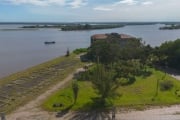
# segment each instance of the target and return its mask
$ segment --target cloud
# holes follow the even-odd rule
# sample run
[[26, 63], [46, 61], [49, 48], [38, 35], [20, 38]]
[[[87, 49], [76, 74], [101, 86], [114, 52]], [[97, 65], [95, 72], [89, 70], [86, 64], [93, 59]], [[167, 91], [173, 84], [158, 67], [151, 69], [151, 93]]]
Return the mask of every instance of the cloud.
[[134, 5], [138, 3], [136, 0], [121, 0], [121, 1], [114, 3], [115, 6], [121, 4]]
[[54, 5], [59, 6], [66, 6], [66, 5], [71, 7], [74, 8], [78, 8], [87, 4], [86, 0], [4, 0], [4, 2], [13, 4], [18, 5], [24, 4], [28, 5], [41, 6], [50, 6]]
[[141, 5], [152, 5], [154, 3], [151, 1], [146, 1], [141, 3], [143, 4]]
[[79, 7], [87, 5], [87, 2], [84, 0], [75, 0], [69, 3], [69, 5], [73, 8], [79, 8]]
[[112, 3], [106, 4], [107, 5], [95, 6], [97, 7], [93, 8], [94, 10], [105, 11], [111, 11], [115, 9], [121, 5], [123, 4], [124, 5], [136, 5], [138, 2], [135, 0], [120, 0], [120, 1]]
[[15, 5], [28, 4], [26, 5], [30, 4], [28, 5], [42, 6], [48, 6], [53, 4], [60, 5], [64, 5], [66, 1], [64, 0], [4, 0], [6, 3], [17, 4]]
[[93, 8], [94, 10], [105, 11], [112, 11], [112, 8], [102, 7], [104, 6], [100, 6]]

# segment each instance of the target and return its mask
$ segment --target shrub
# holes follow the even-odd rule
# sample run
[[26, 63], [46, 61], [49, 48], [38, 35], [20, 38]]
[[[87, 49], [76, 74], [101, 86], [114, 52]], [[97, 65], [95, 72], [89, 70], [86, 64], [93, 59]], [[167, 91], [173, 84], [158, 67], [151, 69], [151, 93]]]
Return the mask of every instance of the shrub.
[[73, 94], [74, 96], [73, 95], [74, 99], [74, 104], [75, 104], [78, 96], [79, 88], [77, 81], [75, 81], [77, 80], [73, 81], [72, 86]]
[[160, 83], [160, 90], [165, 91], [172, 89], [174, 85], [172, 81], [168, 80], [166, 80]]
[[84, 71], [83, 72], [79, 72], [75, 74], [74, 75], [74, 79], [76, 79], [82, 81], [89, 80], [89, 73]]
[[73, 53], [78, 54], [79, 54], [87, 52], [87, 48], [79, 48], [75, 50], [74, 49]]
[[130, 85], [134, 83], [136, 79], [133, 77], [129, 76], [128, 78], [118, 78], [118, 80], [120, 85], [125, 86]]

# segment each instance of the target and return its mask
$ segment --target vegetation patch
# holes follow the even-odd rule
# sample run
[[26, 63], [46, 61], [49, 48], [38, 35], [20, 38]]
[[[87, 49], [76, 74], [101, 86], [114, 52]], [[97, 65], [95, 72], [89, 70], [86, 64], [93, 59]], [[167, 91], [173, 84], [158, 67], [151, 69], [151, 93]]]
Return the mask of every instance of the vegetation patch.
[[[121, 95], [114, 98], [107, 98], [106, 101], [106, 108], [109, 107], [115, 106], [133, 108], [141, 109], [146, 107], [147, 106], [151, 105], [155, 106], [168, 105], [180, 103], [180, 99], [175, 93], [179, 94], [180, 84], [180, 82], [176, 80], [168, 75], [166, 75], [165, 79], [171, 80], [174, 84], [174, 85], [171, 90], [165, 91], [161, 91], [159, 87], [158, 91], [158, 95], [156, 95], [156, 91], [157, 81], [159, 78], [160, 82], [163, 82], [162, 78], [164, 75], [164, 73], [160, 71], [156, 70], [152, 68], [147, 69], [153, 73], [151, 75], [147, 77], [139, 76], [133, 84], [125, 86], [120, 86], [117, 90], [117, 92]], [[70, 110], [80, 110], [97, 109], [103, 107], [100, 105], [96, 103], [98, 102], [94, 100], [99, 97], [100, 97], [97, 93], [97, 91], [93, 89], [92, 83], [88, 81], [78, 81], [79, 86], [79, 92], [76, 103], [74, 105], [73, 102], [73, 95], [72, 86], [70, 85], [63, 89], [58, 91], [46, 100], [43, 104], [43, 108], [49, 111], [56, 111], [63, 110], [70, 107], [71, 106]], [[53, 106], [54, 103], [61, 103], [65, 105], [63, 107], [55, 108]]]
[[178, 24], [171, 24], [173, 25], [168, 25], [158, 28], [161, 30], [173, 30], [180, 29], [180, 25]]
[[76, 49], [72, 52], [76, 54], [86, 53], [88, 50], [88, 48], [78, 48], [80, 49]]
[[164, 80], [166, 81], [162, 81], [160, 84], [160, 88], [162, 91], [166, 91], [172, 89], [174, 85], [172, 81], [168, 80]]
[[[74, 104], [73, 94], [72, 85], [69, 85], [65, 88], [58, 91], [48, 98], [42, 105], [43, 108], [50, 111], [57, 111], [66, 109], [70, 107], [72, 108], [69, 108], [73, 110], [82, 109], [86, 109], [92, 106], [93, 102], [92, 98], [98, 97], [97, 96], [97, 95], [92, 87], [92, 84], [90, 82], [84, 81], [78, 81], [79, 91], [76, 103]], [[54, 104], [57, 103], [62, 103], [63, 105], [63, 107], [56, 107], [58, 108], [53, 107], [53, 103]]]
[[[179, 46], [180, 40], [176, 40], [175, 42], [167, 42], [163, 44], [159, 47], [153, 48], [149, 45], [142, 43], [141, 39], [131, 39], [124, 41], [120, 40], [116, 34], [113, 34], [104, 40], [98, 40], [92, 43], [87, 52], [86, 56], [88, 60], [94, 62], [94, 65], [86, 69], [86, 71], [77, 75], [78, 84], [87, 84], [87, 86], [83, 86], [83, 88], [79, 88], [78, 91], [77, 101], [73, 104], [72, 103], [64, 106], [64, 108], [60, 108], [57, 110], [72, 110], [77, 110], [106, 108], [114, 106], [135, 107], [139, 109], [143, 108], [149, 105], [167, 105], [180, 103], [180, 91], [180, 82], [174, 79], [167, 74], [156, 69], [154, 69], [158, 66], [165, 67], [173, 67], [174, 64], [178, 69], [179, 53]], [[44, 108], [48, 110], [54, 110], [53, 105], [56, 101], [50, 102], [50, 100], [47, 100], [43, 105]], [[65, 90], [67, 89], [73, 92], [71, 85], [65, 89], [59, 92], [56, 94], [67, 94]], [[50, 99], [56, 100], [57, 95], [54, 95], [48, 99]], [[49, 105], [50, 107], [46, 107]]]

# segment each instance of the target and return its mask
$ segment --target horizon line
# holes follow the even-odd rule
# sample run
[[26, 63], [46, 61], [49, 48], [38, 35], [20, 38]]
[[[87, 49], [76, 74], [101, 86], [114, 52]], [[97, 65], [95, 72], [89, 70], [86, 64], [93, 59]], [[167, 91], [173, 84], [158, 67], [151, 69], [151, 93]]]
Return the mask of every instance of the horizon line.
[[59, 24], [74, 23], [161, 23], [159, 24], [164, 23], [180, 23], [180, 21], [120, 21], [122, 22], [118, 21], [105, 21], [107, 22], [99, 21], [98, 22], [92, 21], [93, 22], [89, 21], [81, 21], [67, 22], [57, 22], [49, 21], [47, 22], [43, 21], [45, 22], [41, 21], [43, 22], [37, 21], [38, 22], [34, 21], [27, 21], [29, 22], [25, 21], [6, 21], [8, 22], [3, 21], [1, 22], [0, 20], [0, 24]]

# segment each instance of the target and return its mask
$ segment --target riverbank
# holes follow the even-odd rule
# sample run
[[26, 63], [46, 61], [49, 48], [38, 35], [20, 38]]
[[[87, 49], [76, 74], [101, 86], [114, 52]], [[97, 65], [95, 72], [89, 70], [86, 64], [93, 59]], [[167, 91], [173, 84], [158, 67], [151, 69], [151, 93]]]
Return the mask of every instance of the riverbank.
[[[53, 85], [47, 90], [44, 91], [47, 91], [43, 93], [33, 100], [25, 105], [21, 106], [20, 108], [16, 110], [11, 114], [7, 116], [7, 119], [10, 120], [18, 119], [19, 120], [37, 120], [41, 119], [46, 120], [91, 120], [89, 119], [97, 115], [101, 117], [107, 117], [105, 118], [111, 117], [112, 113], [111, 111], [109, 112], [92, 112], [88, 113], [84, 112], [72, 112], [72, 111], [62, 114], [57, 114], [57, 112], [49, 112], [42, 110], [41, 105], [44, 100], [53, 93], [66, 85], [72, 79], [74, 71], [70, 73], [61, 81], [58, 81], [57, 84]], [[165, 107], [153, 107], [146, 109], [148, 110], [140, 111], [132, 111], [121, 109], [116, 111], [116, 120], [162, 120], [166, 120], [179, 118], [180, 108], [179, 110], [179, 105], [173, 105], [175, 106]], [[78, 58], [74, 56], [74, 58], [76, 58], [77, 59]]]
[[72, 55], [68, 57], [60, 57], [45, 63], [36, 66], [9, 76], [4, 78], [0, 80], [0, 112], [3, 112], [8, 113], [12, 111], [18, 107], [21, 106], [37, 97], [38, 96], [50, 87], [58, 82], [63, 80], [68, 75], [76, 69], [82, 65], [79, 58], [78, 59], [76, 55]]

